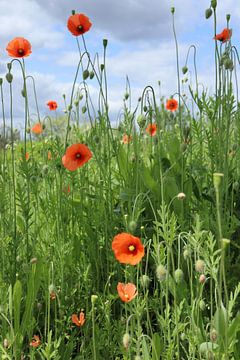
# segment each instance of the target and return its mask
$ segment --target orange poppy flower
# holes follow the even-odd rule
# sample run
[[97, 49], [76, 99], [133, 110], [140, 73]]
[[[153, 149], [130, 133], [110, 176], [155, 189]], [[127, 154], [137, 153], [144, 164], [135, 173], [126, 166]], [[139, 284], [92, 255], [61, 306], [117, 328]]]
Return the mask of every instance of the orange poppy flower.
[[66, 168], [71, 171], [75, 171], [78, 168], [82, 166], [91, 159], [92, 155], [91, 151], [89, 149], [85, 144], [81, 144], [77, 143], [72, 145], [68, 147], [65, 154], [62, 158], [62, 162], [65, 168]]
[[35, 347], [35, 348], [39, 346], [40, 344], [41, 346], [41, 341], [38, 335], [34, 335], [32, 341], [30, 342], [30, 346]]
[[8, 43], [8, 44], [6, 49], [8, 53], [9, 56], [16, 58], [21, 58], [26, 57], [30, 55], [32, 51], [31, 50], [31, 45], [29, 41], [21, 37], [17, 37]]
[[152, 123], [154, 124], [149, 124], [146, 129], [146, 132], [151, 136], [155, 136], [157, 131], [157, 127], [156, 123]]
[[69, 31], [75, 36], [83, 35], [86, 32], [91, 28], [92, 24], [87, 16], [83, 14], [74, 14], [68, 18], [67, 26]]
[[229, 40], [230, 40], [230, 39], [232, 35], [232, 29], [224, 28], [222, 32], [216, 35], [213, 39], [221, 41], [223, 43], [224, 43]]
[[177, 110], [178, 108], [178, 101], [174, 99], [168, 99], [166, 103], [166, 109], [169, 110], [173, 112]]
[[43, 132], [43, 128], [41, 124], [42, 123], [36, 123], [32, 128], [31, 130], [33, 133], [38, 135], [42, 133]]
[[136, 287], [133, 283], [129, 283], [125, 284], [119, 282], [117, 286], [117, 288], [118, 294], [122, 301], [125, 302], [129, 302], [133, 300], [136, 296], [137, 294]]
[[50, 110], [53, 111], [51, 110], [56, 110], [58, 106], [56, 101], [53, 101], [51, 100], [47, 102], [47, 106], [49, 107], [49, 111]]
[[112, 249], [117, 260], [121, 263], [135, 265], [139, 263], [144, 255], [145, 251], [144, 252], [144, 247], [140, 239], [128, 233], [120, 233], [114, 237], [112, 244]]
[[129, 136], [126, 134], [124, 134], [122, 139], [122, 143], [125, 144], [129, 144], [132, 140], [132, 136], [131, 135]]
[[[26, 161], [28, 161], [30, 156], [28, 152], [26, 152], [25, 157]], [[22, 161], [22, 157], [20, 157], [21, 162]]]
[[52, 156], [51, 151], [48, 151], [47, 156], [48, 160], [51, 160]]
[[80, 327], [84, 325], [86, 319], [85, 318], [84, 312], [82, 311], [81, 311], [78, 318], [77, 314], [73, 314], [71, 317], [72, 321], [76, 326]]

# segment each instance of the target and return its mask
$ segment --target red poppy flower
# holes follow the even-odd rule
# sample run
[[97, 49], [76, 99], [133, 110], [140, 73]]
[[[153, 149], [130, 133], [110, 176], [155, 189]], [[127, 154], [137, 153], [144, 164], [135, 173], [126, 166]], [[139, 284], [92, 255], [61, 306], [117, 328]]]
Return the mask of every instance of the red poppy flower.
[[112, 249], [117, 260], [121, 263], [135, 265], [139, 263], [144, 255], [144, 247], [139, 238], [132, 235], [128, 233], [120, 233], [114, 237], [112, 244]]
[[38, 135], [42, 133], [43, 132], [43, 128], [41, 124], [42, 123], [36, 123], [32, 128], [31, 130], [33, 133]]
[[216, 35], [213, 39], [221, 41], [223, 43], [224, 43], [229, 40], [230, 40], [230, 39], [232, 35], [232, 29], [224, 28], [222, 32]]
[[122, 139], [122, 143], [125, 144], [129, 144], [132, 140], [132, 136], [131, 135], [129, 136], [126, 134], [124, 134]]
[[58, 106], [56, 101], [51, 101], [53, 100], [47, 102], [47, 104], [48, 108], [49, 106], [49, 110], [52, 110], [50, 111], [55, 110], [56, 110]]
[[69, 194], [71, 190], [70, 187], [70, 185], [66, 186], [65, 185], [62, 189], [62, 190], [65, 194]]
[[91, 28], [92, 24], [87, 16], [83, 14], [75, 14], [71, 16], [70, 16], [67, 23], [67, 26], [69, 30], [74, 36], [78, 36], [83, 34], [88, 31]]
[[136, 287], [134, 284], [130, 283], [124, 284], [119, 282], [117, 286], [117, 288], [118, 294], [122, 301], [125, 302], [129, 302], [133, 300], [136, 296], [137, 294]]
[[178, 108], [178, 101], [174, 99], [168, 99], [166, 103], [166, 109], [169, 110], [173, 112], [177, 110]]
[[31, 45], [29, 41], [21, 37], [17, 37], [8, 43], [6, 50], [7, 50], [9, 56], [16, 58], [21, 58], [26, 57], [30, 55], [32, 51], [31, 50]]
[[[28, 152], [26, 152], [25, 157], [26, 161], [28, 161], [30, 156]], [[22, 161], [22, 157], [20, 157], [21, 162]]]
[[30, 342], [30, 346], [35, 347], [35, 348], [39, 346], [41, 343], [41, 341], [38, 335], [34, 335], [32, 341]]
[[65, 154], [62, 158], [62, 162], [65, 168], [66, 168], [71, 171], [75, 171], [78, 168], [82, 166], [91, 159], [92, 155], [91, 151], [89, 149], [85, 144], [81, 144], [77, 143], [72, 145], [68, 147]]
[[82, 311], [81, 311], [78, 318], [77, 314], [73, 314], [71, 317], [72, 321], [76, 326], [80, 327], [84, 325], [86, 319], [85, 318], [84, 312]]
[[152, 124], [149, 124], [146, 129], [146, 132], [151, 136], [155, 136], [157, 131], [157, 127], [156, 123]]

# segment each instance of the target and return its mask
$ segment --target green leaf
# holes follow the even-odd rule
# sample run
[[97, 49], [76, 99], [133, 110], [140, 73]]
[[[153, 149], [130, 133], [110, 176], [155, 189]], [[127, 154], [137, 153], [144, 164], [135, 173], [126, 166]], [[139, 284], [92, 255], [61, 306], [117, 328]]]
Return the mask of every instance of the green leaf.
[[21, 307], [22, 289], [21, 281], [17, 280], [14, 286], [13, 293], [13, 301], [14, 319], [14, 329], [16, 334], [19, 330], [20, 324], [20, 313]]

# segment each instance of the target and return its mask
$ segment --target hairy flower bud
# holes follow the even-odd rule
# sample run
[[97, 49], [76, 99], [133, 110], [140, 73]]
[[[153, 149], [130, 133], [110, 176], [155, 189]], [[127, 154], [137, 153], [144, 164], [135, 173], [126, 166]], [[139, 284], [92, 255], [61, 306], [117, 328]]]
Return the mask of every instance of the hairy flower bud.
[[125, 333], [122, 340], [123, 345], [126, 351], [127, 349], [128, 351], [130, 342], [130, 337], [129, 333]]
[[202, 260], [200, 259], [196, 261], [195, 266], [195, 270], [200, 273], [204, 273], [205, 267], [205, 262]]
[[89, 70], [87, 69], [86, 68], [83, 72], [82, 77], [83, 75], [83, 80], [86, 80], [89, 76]]
[[183, 67], [182, 68], [182, 73], [185, 74], [188, 72], [188, 68], [189, 67], [185, 66]]
[[184, 278], [184, 274], [183, 271], [179, 268], [175, 270], [174, 275], [175, 280], [177, 284], [183, 283], [182, 282]]
[[209, 9], [206, 9], [205, 14], [205, 18], [208, 19], [211, 17], [212, 13], [212, 9], [211, 8], [207, 8]]
[[160, 282], [165, 280], [167, 275], [167, 271], [165, 267], [164, 266], [160, 264], [160, 265], [157, 266], [156, 271], [156, 275], [158, 279]]
[[144, 289], [148, 289], [150, 283], [150, 279], [148, 275], [145, 274], [141, 276], [140, 281], [141, 284]]
[[13, 79], [13, 76], [10, 72], [6, 74], [6, 80], [9, 82], [7, 83], [11, 83]]
[[202, 284], [204, 284], [206, 280], [206, 276], [203, 274], [202, 273], [199, 277], [199, 282]]

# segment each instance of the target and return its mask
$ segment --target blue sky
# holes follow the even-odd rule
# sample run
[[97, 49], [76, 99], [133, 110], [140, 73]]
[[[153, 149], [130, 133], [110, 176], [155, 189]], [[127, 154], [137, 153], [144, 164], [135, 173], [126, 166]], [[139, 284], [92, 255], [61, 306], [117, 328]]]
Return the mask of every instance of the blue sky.
[[[180, 68], [184, 65], [187, 49], [192, 44], [197, 45], [197, 60], [199, 81], [203, 82], [210, 90], [213, 86], [214, 77], [213, 68], [214, 53], [213, 28], [213, 18], [206, 20], [204, 16], [205, 10], [210, 4], [210, 0], [178, 0], [174, 1], [164, 0], [125, 0], [121, 2], [112, 0], [84, 0], [80, 1], [70, 0], [18, 0], [14, 2], [7, 0], [0, 0], [0, 73], [3, 78], [6, 72], [6, 64], [9, 60], [5, 50], [7, 43], [16, 36], [23, 36], [31, 42], [33, 52], [26, 60], [27, 73], [35, 77], [39, 103], [42, 116], [49, 114], [45, 103], [49, 100], [56, 100], [59, 105], [58, 111], [61, 115], [64, 108], [62, 93], [66, 94], [68, 101], [77, 64], [78, 56], [76, 40], [69, 32], [65, 26], [72, 9], [86, 14], [94, 24], [85, 37], [89, 51], [93, 54], [97, 52], [102, 53], [102, 38], [109, 38], [107, 63], [110, 109], [113, 115], [118, 113], [122, 106], [122, 101], [125, 90], [126, 75], [128, 75], [131, 83], [133, 102], [137, 100], [146, 84], [157, 88], [157, 80], [161, 81], [161, 93], [168, 97], [177, 90], [175, 51], [172, 29], [172, 22], [170, 9], [173, 5], [176, 9], [175, 18], [177, 34], [179, 44]], [[239, 49], [240, 39], [240, 0], [219, 0], [217, 9], [218, 17], [217, 29], [219, 33], [226, 25], [226, 14], [231, 13], [231, 20], [230, 25], [233, 29], [232, 43]], [[23, 112], [23, 104], [19, 94], [22, 86], [18, 70], [16, 66], [13, 70], [15, 103], [14, 114], [17, 122], [21, 127]], [[98, 95], [95, 81], [89, 83], [93, 98]], [[31, 112], [35, 111], [30, 89], [29, 87]], [[8, 105], [8, 96], [6, 90], [6, 108]], [[189, 69], [193, 68], [190, 62]]]

